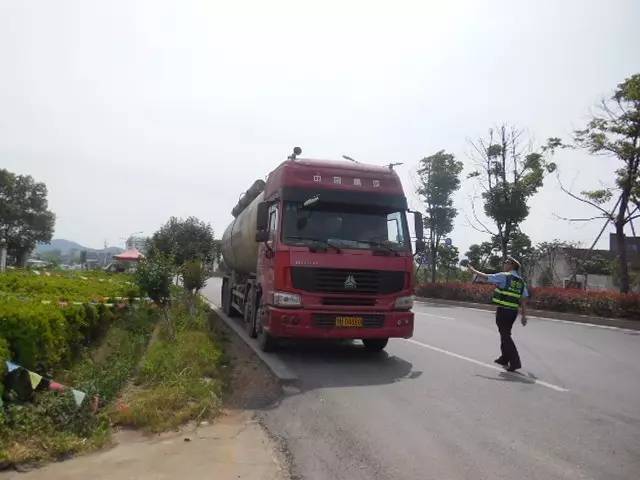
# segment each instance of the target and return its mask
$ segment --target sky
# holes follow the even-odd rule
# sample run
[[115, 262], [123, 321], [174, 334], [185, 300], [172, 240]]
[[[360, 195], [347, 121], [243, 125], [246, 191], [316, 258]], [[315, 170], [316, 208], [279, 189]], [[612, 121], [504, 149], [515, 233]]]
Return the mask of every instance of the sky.
[[[171, 216], [194, 216], [211, 223], [218, 237], [226, 227], [239, 195], [257, 178], [263, 178], [297, 146], [303, 147], [303, 157], [333, 159], [346, 155], [369, 164], [405, 163], [398, 167], [411, 208], [421, 207], [414, 188], [418, 160], [443, 149], [465, 163], [464, 175], [473, 170], [469, 140], [483, 136], [491, 126], [506, 123], [525, 130], [535, 146], [552, 135], [568, 139], [574, 129], [584, 126], [596, 104], [627, 77], [640, 71], [640, 2], [632, 0], [452, 1], [233, 1], [0, 0], [0, 168], [34, 177], [48, 185], [50, 207], [57, 215], [55, 238], [65, 238], [95, 248], [122, 244], [130, 233], [152, 234]], [[561, 193], [556, 176], [549, 176], [539, 194], [530, 201], [531, 214], [521, 227], [535, 243], [556, 238], [591, 244], [602, 223], [571, 224], [556, 217], [592, 215], [592, 211]], [[564, 151], [555, 155], [561, 180], [576, 192], [611, 184], [617, 160]], [[459, 212], [451, 238], [463, 254], [470, 244], [489, 239], [469, 226], [471, 198], [478, 193], [474, 182], [465, 180], [454, 201]], [[607, 249], [606, 237], [598, 245]]]

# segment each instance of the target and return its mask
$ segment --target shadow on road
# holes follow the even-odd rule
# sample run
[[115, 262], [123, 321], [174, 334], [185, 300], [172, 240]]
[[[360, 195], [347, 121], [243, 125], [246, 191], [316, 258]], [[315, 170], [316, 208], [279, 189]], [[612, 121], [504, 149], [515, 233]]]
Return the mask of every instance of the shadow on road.
[[527, 376], [523, 375], [525, 374], [506, 372], [507, 371], [498, 373], [498, 377], [494, 377], [477, 374], [475, 376], [489, 380], [498, 381], [517, 383], [522, 383], [532, 385], [536, 384], [536, 377], [532, 373]]
[[415, 379], [421, 376], [423, 372], [413, 370], [412, 363], [384, 352], [370, 352], [365, 350], [363, 346], [350, 341], [333, 342], [321, 341], [285, 343], [279, 347], [278, 355], [289, 367], [294, 369], [300, 378], [299, 387], [303, 390], [338, 387], [379, 385], [395, 383], [399, 381]]

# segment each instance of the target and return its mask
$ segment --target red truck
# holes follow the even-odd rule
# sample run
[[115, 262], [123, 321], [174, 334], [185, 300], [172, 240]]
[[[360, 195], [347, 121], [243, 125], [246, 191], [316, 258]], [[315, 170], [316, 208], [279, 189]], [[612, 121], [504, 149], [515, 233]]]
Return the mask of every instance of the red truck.
[[[407, 203], [400, 180], [393, 168], [343, 161], [324, 161], [297, 158], [301, 151], [296, 147], [293, 154], [269, 174], [266, 182], [259, 180], [244, 194], [232, 212], [234, 219], [223, 234], [222, 249], [227, 272], [222, 283], [222, 308], [227, 315], [242, 314], [249, 335], [257, 337], [261, 348], [266, 351], [273, 349], [280, 338], [341, 339], [361, 339], [368, 350], [383, 350], [390, 337], [410, 338], [413, 333], [413, 253], [407, 219]], [[413, 211], [416, 239], [423, 239], [422, 215]], [[416, 252], [424, 249], [423, 241], [416, 240]]]

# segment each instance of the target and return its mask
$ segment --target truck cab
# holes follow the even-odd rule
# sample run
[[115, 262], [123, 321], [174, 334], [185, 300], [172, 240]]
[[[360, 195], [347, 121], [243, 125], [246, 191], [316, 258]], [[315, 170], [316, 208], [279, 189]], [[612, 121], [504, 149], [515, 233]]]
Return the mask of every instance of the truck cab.
[[[398, 175], [390, 168], [338, 161], [325, 161], [295, 158], [282, 163], [269, 175], [262, 193], [255, 200], [255, 240], [258, 246], [255, 272], [240, 280], [228, 277], [223, 288], [223, 307], [226, 302], [243, 313], [249, 334], [258, 336], [261, 347], [269, 351], [281, 338], [332, 339], [361, 339], [367, 349], [382, 350], [390, 337], [410, 338], [413, 332], [413, 256], [407, 218], [407, 204]], [[422, 218], [418, 215], [416, 222], [417, 237], [422, 239]]]

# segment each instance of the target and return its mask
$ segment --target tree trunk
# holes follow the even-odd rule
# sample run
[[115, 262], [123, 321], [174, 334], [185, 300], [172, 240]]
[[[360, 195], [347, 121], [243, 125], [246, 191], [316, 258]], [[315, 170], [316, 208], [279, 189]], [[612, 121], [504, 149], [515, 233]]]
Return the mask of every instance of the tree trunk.
[[437, 258], [438, 257], [437, 246], [439, 242], [439, 239], [435, 238], [435, 235], [430, 238], [431, 263], [430, 261], [431, 278], [431, 282], [434, 283], [436, 282], [436, 278]]
[[434, 283], [436, 282], [436, 269], [437, 253], [434, 248], [432, 255], [431, 270], [431, 282]]
[[18, 268], [24, 268], [26, 264], [30, 250], [22, 248], [24, 249], [22, 249], [17, 250], [16, 264], [17, 263]]
[[630, 289], [630, 284], [626, 246], [626, 240], [624, 234], [624, 224], [618, 221], [616, 223], [616, 242], [618, 251], [620, 270], [620, 289], [621, 293], [628, 293]]

